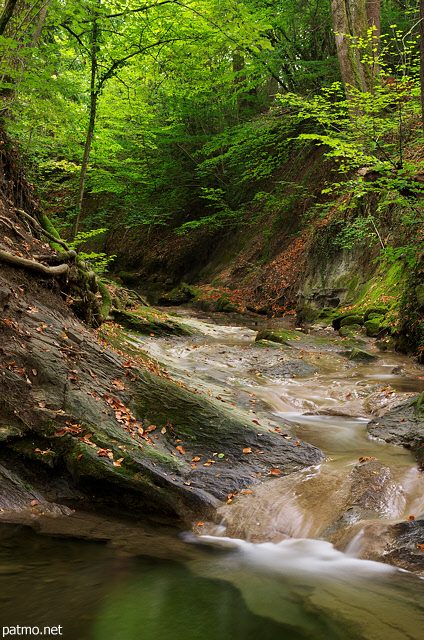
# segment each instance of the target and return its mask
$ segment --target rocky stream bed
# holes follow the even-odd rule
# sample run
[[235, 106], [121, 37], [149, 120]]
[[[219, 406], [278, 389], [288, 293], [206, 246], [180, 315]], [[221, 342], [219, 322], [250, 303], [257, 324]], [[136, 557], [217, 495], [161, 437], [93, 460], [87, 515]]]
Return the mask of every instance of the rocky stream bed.
[[[65, 312], [25, 300], [25, 294], [12, 288], [3, 298], [1, 386], [0, 515], [5, 549], [10, 547], [10, 533], [30, 529], [48, 536], [84, 540], [83, 544], [105, 543], [120, 559], [118, 573], [127, 575], [129, 558], [148, 556], [164, 562], [182, 561], [203, 580], [223, 582], [242, 594], [250, 613], [275, 621], [268, 625], [269, 636], [290, 628], [290, 638], [377, 638], [377, 626], [384, 638], [418, 638], [424, 615], [411, 593], [420, 593], [419, 581], [406, 585], [394, 566], [424, 576], [424, 477], [421, 472], [424, 420], [419, 407], [424, 384], [424, 368], [406, 356], [377, 350], [373, 339], [358, 335], [344, 338], [328, 327], [308, 332], [256, 327], [217, 324], [215, 320], [182, 310], [172, 321], [182, 327], [184, 335], [141, 335], [112, 323], [93, 333]], [[281, 594], [293, 607], [280, 616], [269, 610], [263, 597], [254, 603], [253, 593], [264, 579], [274, 591], [276, 570], [293, 581], [290, 593]], [[371, 577], [381, 585], [371, 589], [383, 613], [366, 613], [366, 598], [358, 597], [353, 582]], [[301, 591], [315, 589], [324, 574], [332, 580], [313, 604], [302, 601]], [[342, 613], [329, 604], [338, 592], [337, 581], [346, 571], [354, 577], [340, 597]], [[168, 639], [181, 636], [161, 632], [153, 625], [148, 633]], [[223, 635], [204, 636], [227, 638], [234, 617], [228, 616]], [[308, 628], [306, 609], [313, 610], [314, 623]], [[104, 626], [101, 631], [86, 638], [106, 638]], [[396, 616], [392, 604], [403, 593]], [[246, 629], [233, 637], [249, 638]], [[181, 537], [177, 531], [190, 531], [189, 537]], [[327, 614], [329, 623], [316, 622]], [[398, 625], [398, 616], [409, 620]], [[158, 323], [165, 322], [158, 310]]]

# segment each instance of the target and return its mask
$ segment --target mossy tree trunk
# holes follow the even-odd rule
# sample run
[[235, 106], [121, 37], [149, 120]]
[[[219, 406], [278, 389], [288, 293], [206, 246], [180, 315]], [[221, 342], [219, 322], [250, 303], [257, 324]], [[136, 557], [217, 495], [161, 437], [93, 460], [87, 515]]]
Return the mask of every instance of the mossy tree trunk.
[[336, 42], [337, 52], [343, 83], [348, 97], [352, 96], [354, 89], [363, 92], [372, 90], [373, 82], [371, 66], [364, 64], [361, 60], [361, 53], [357, 45], [359, 39], [366, 41], [368, 24], [367, 17], [367, 10], [365, 0], [331, 0], [331, 8]]

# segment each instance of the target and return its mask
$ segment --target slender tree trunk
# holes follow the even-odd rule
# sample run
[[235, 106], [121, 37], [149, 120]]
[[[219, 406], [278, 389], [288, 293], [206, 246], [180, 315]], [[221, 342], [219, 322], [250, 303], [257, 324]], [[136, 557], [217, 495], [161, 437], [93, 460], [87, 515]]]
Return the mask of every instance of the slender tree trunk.
[[40, 37], [47, 15], [48, 8], [51, 0], [47, 0], [40, 10], [39, 16], [36, 28], [33, 34], [32, 41], [32, 46], [36, 46]]
[[80, 174], [79, 185], [76, 203], [76, 213], [73, 226], [71, 233], [71, 240], [73, 241], [78, 231], [80, 219], [85, 188], [86, 178], [90, 154], [93, 135], [95, 126], [98, 95], [98, 90], [96, 90], [97, 60], [98, 34], [98, 25], [96, 19], [93, 23], [92, 35], [91, 58], [90, 102], [90, 114], [83, 157]]
[[424, 131], [424, 0], [420, 0], [420, 76], [421, 98], [422, 120], [422, 126]]
[[373, 29], [371, 42], [372, 50], [372, 58], [374, 62], [372, 70], [372, 75], [373, 83], [374, 85], [374, 78], [380, 74], [380, 66], [378, 62], [379, 48], [379, 42], [381, 33], [380, 16], [380, 0], [366, 0], [366, 8], [368, 29]]
[[0, 18], [0, 35], [3, 35], [8, 23], [12, 16], [16, 5], [19, 0], [8, 0], [2, 14]]

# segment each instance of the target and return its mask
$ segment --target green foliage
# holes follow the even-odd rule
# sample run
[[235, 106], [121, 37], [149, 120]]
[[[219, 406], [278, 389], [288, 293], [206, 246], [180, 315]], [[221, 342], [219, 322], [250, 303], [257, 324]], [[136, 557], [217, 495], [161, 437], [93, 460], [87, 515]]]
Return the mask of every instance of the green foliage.
[[[118, 256], [114, 255], [108, 255], [103, 252], [85, 252], [79, 250], [78, 254], [84, 261], [88, 263], [93, 270], [100, 276], [105, 274], [108, 270], [110, 263]], [[79, 245], [86, 243], [97, 236], [105, 233], [108, 229], [102, 228], [101, 229], [97, 229], [86, 232], [79, 232], [76, 236], [73, 242], [68, 243], [68, 246], [73, 249], [77, 249]]]

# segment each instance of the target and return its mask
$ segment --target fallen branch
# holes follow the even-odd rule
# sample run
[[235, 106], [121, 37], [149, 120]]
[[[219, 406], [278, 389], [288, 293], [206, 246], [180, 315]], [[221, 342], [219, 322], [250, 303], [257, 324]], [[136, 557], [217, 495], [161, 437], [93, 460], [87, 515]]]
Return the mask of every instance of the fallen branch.
[[41, 273], [45, 275], [53, 276], [63, 274], [67, 272], [70, 267], [66, 264], [62, 264], [57, 266], [49, 267], [38, 262], [23, 258], [3, 250], [0, 250], [0, 260], [9, 264]]

